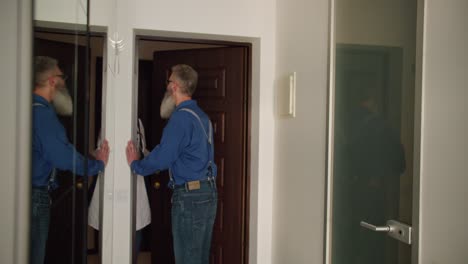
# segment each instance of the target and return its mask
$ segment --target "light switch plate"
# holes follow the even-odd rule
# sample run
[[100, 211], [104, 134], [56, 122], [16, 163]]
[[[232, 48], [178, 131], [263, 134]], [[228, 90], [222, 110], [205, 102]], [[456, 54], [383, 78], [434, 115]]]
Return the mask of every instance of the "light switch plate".
[[294, 117], [296, 116], [296, 72], [294, 72], [290, 75], [289, 76], [289, 96], [288, 111], [288, 115]]

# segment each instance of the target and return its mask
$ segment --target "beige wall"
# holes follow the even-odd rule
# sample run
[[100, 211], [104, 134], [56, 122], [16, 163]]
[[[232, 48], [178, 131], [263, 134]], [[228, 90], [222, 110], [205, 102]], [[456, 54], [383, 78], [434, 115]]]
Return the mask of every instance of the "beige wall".
[[29, 239], [30, 172], [30, 166], [31, 145], [30, 137], [31, 96], [32, 92], [31, 81], [31, 20], [30, 16], [32, 8], [29, 1], [6, 0], [1, 2], [0, 15], [0, 33], [3, 37], [2, 46], [0, 50], [0, 78], [2, 82], [2, 95], [0, 99], [0, 120], [1, 124], [0, 131], [0, 145], [2, 149], [0, 164], [2, 171], [0, 190], [0, 211], [2, 215], [0, 219], [0, 263], [27, 263]]
[[[272, 262], [277, 264], [288, 263], [322, 263], [323, 257], [324, 221], [326, 129], [327, 95], [328, 9], [328, 0], [314, 1], [286, 0], [277, 0], [277, 46], [276, 53], [277, 59], [275, 80], [276, 98], [276, 129], [274, 170], [275, 168], [275, 185], [273, 199], [274, 208]], [[286, 117], [280, 107], [287, 99], [284, 95], [288, 88], [288, 75], [296, 71], [296, 118]]]
[[422, 134], [420, 151], [421, 155], [420, 192], [419, 263], [432, 263], [436, 264], [449, 263], [463, 264], [467, 262], [468, 258], [467, 246], [468, 242], [468, 230], [465, 226], [468, 218], [467, 188], [468, 184], [468, 108], [466, 103], [468, 98], [468, 54], [466, 50], [468, 46], [468, 32], [466, 27], [468, 23], [468, 1], [462, 0], [425, 0], [422, 77], [422, 113], [421, 118]]

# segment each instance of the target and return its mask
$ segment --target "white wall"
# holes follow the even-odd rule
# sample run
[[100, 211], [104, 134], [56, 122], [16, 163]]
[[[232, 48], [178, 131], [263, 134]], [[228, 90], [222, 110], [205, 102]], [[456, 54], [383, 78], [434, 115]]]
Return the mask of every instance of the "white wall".
[[[134, 43], [134, 29], [139, 29], [139, 34], [143, 33], [159, 36], [192, 37], [202, 39], [222, 39], [236, 41], [247, 41], [253, 43], [252, 109], [251, 130], [252, 139], [251, 154], [251, 209], [249, 257], [251, 263], [271, 263], [272, 215], [273, 177], [274, 173], [273, 160], [275, 132], [273, 106], [273, 84], [275, 69], [275, 2], [264, 0], [250, 0], [232, 1], [226, 0], [180, 1], [165, 1], [139, 0], [131, 3], [107, 1], [92, 1], [91, 12], [91, 24], [109, 26], [110, 36], [115, 31], [119, 32], [126, 43], [125, 49], [120, 56], [120, 74], [113, 75], [108, 70], [106, 135], [110, 141], [112, 150], [111, 159], [105, 178], [106, 192], [104, 222], [108, 227], [112, 227], [111, 233], [103, 242], [112, 248], [104, 248], [104, 261], [115, 263], [128, 263], [130, 247], [128, 240], [130, 229], [130, 174], [124, 155], [124, 149], [131, 134], [131, 114]], [[112, 64], [115, 57], [112, 50], [108, 50], [108, 61]]]
[[0, 102], [0, 136], [0, 145], [2, 149], [0, 160], [0, 165], [2, 169], [2, 174], [0, 188], [0, 211], [2, 215], [0, 219], [0, 263], [27, 263], [29, 239], [30, 170], [30, 126], [31, 104], [31, 38], [31, 5], [29, 1], [6, 0], [1, 2], [0, 15], [0, 35], [4, 36], [0, 53], [0, 78], [2, 82]]
[[[277, 61], [275, 80], [276, 84], [277, 106], [277, 136], [275, 142], [275, 173], [273, 247], [273, 262], [278, 264], [287, 263], [323, 263], [325, 186], [326, 121], [327, 101], [328, 27], [328, 19], [329, 1], [325, 0], [306, 1], [300, 0], [277, 0], [277, 47], [276, 51]], [[284, 117], [280, 107], [284, 100], [284, 90], [288, 89], [288, 75], [292, 72], [297, 72], [296, 95], [296, 118]]]
[[[3, 62], [1, 68], [2, 78], [5, 82], [4, 96], [1, 97], [0, 110], [3, 114], [16, 111], [15, 103], [17, 95], [15, 89], [17, 82], [17, 78], [9, 78], [9, 76], [16, 76], [16, 48], [17, 42], [16, 38], [8, 38], [5, 43], [7, 49], [1, 49], [2, 58], [4, 58], [12, 64], [9, 65]], [[11, 199], [15, 200], [15, 176], [16, 171], [15, 164], [15, 152], [10, 155], [2, 154], [1, 161], [2, 167], [5, 174], [11, 177], [4, 177], [0, 193], [1, 209], [5, 214], [0, 221], [1, 226], [14, 226], [15, 217], [14, 210], [14, 204], [10, 203]], [[16, 124], [15, 115], [6, 115], [2, 114], [2, 121], [1, 132], [1, 145], [6, 149], [14, 150], [15, 138], [15, 128]], [[0, 246], [1, 250], [2, 262], [13, 262], [13, 257], [14, 245], [9, 242], [14, 240], [14, 229], [8, 229], [4, 231]], [[6, 8], [2, 3], [1, 17], [9, 17], [10, 21], [15, 19], [13, 18], [17, 13], [17, 7], [14, 1], [9, 1]], [[16, 32], [17, 23], [10, 24], [2, 18], [1, 29], [1, 33], [16, 36]]]
[[422, 110], [421, 171], [419, 254], [419, 263], [466, 263], [468, 259], [468, 230], [466, 226], [468, 215], [467, 189], [468, 183], [468, 108], [466, 102], [468, 98], [468, 35], [467, 31], [468, 19], [468, 1], [462, 0], [425, 0], [424, 39], [423, 61]]

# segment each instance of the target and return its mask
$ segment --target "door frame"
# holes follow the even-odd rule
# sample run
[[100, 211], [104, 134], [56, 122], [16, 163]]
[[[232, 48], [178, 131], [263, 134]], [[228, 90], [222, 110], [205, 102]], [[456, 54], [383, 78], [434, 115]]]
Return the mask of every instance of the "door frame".
[[[244, 184], [245, 196], [242, 202], [244, 207], [244, 217], [243, 221], [244, 227], [243, 233], [244, 238], [242, 246], [244, 254], [243, 259], [244, 264], [249, 263], [250, 256], [249, 251], [251, 245], [250, 240], [250, 225], [252, 220], [250, 219], [251, 187], [251, 155], [252, 135], [251, 131], [252, 125], [252, 76], [253, 60], [252, 55], [254, 42], [246, 38], [233, 39], [213, 39], [202, 36], [194, 36], [194, 34], [187, 34], [174, 36], [163, 34], [151, 34], [155, 31], [141, 30], [136, 30], [134, 36], [135, 45], [134, 54], [134, 69], [132, 97], [132, 139], [135, 140], [136, 136], [136, 124], [138, 117], [138, 63], [139, 59], [138, 52], [138, 45], [140, 40], [149, 40], [176, 43], [202, 44], [207, 45], [215, 45], [231, 47], [245, 47], [247, 51], [246, 71], [245, 96], [243, 99], [246, 109], [244, 118], [246, 130], [244, 135], [245, 139], [245, 160], [243, 161], [245, 165], [244, 171], [245, 175], [245, 180]], [[135, 253], [136, 209], [136, 182], [133, 177], [131, 186], [132, 194], [131, 210], [132, 214], [131, 220], [132, 240], [132, 257]]]
[[[328, 39], [328, 54], [327, 99], [326, 155], [325, 190], [325, 195], [324, 199], [326, 203], [324, 207], [324, 220], [325, 226], [323, 242], [323, 263], [327, 264], [331, 264], [332, 246], [333, 195], [334, 137], [334, 122], [335, 117], [334, 113], [335, 103], [335, 64], [336, 52], [335, 45], [337, 44], [335, 35], [336, 33], [335, 26], [336, 14], [335, 10], [336, 0], [330, 0], [329, 8]], [[421, 140], [422, 132], [421, 128], [422, 94], [422, 84], [423, 42], [423, 32], [425, 9], [425, 0], [417, 0], [416, 35], [415, 78], [414, 109], [414, 131], [413, 154], [413, 187], [412, 210], [412, 242], [411, 263], [418, 263], [419, 257], [419, 242], [420, 210], [419, 202], [420, 200], [420, 169], [421, 147]]]

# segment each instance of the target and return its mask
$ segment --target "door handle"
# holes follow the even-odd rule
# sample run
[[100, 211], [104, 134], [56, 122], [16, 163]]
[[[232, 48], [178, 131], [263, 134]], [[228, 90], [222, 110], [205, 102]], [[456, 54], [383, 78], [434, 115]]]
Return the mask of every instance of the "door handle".
[[154, 181], [154, 185], [153, 185], [156, 190], [160, 189], [161, 185], [157, 180], [155, 183]]
[[360, 224], [361, 226], [371, 230], [373, 231], [380, 232], [389, 232], [391, 231], [391, 227], [387, 225], [388, 226], [376, 226], [363, 221], [361, 221]]
[[412, 227], [403, 223], [399, 222], [395, 220], [388, 220], [385, 226], [376, 226], [363, 221], [360, 222], [360, 225], [365, 228], [369, 229], [376, 232], [386, 232], [389, 236], [401, 241], [407, 244], [411, 245], [412, 243]]

